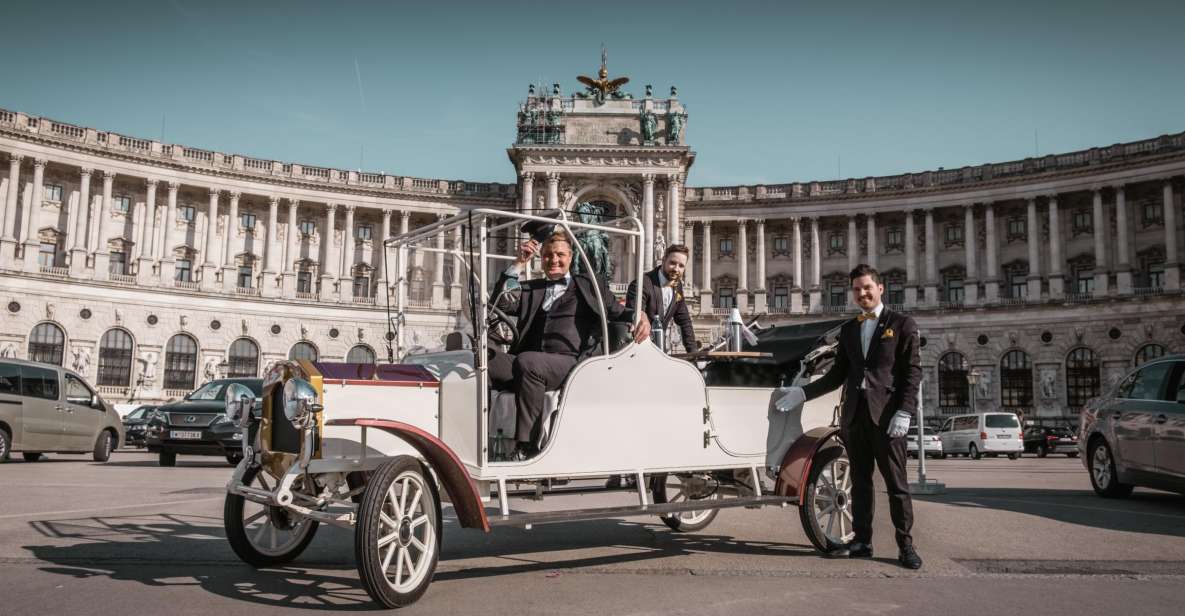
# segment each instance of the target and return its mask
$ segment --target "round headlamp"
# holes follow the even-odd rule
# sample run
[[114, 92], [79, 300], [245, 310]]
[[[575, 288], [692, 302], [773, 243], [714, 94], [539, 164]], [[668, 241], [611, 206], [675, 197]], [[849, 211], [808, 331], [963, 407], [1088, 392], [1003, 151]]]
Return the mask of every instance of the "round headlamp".
[[250, 417], [255, 398], [254, 394], [250, 388], [239, 383], [231, 383], [227, 388], [225, 395], [225, 417], [235, 423], [243, 424], [246, 419]]
[[283, 390], [284, 412], [289, 421], [298, 428], [308, 427], [312, 422], [314, 412], [321, 408], [316, 402], [317, 397], [316, 390], [309, 382], [299, 378], [293, 378], [285, 383]]

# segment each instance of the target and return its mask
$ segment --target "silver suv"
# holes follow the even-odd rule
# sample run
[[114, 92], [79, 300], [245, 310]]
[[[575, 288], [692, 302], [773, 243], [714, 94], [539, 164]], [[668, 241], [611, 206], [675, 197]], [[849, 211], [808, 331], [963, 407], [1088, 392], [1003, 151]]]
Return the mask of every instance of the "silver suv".
[[1081, 431], [1078, 446], [1096, 492], [1103, 497], [1123, 497], [1129, 495], [1135, 485], [1185, 493], [1185, 355], [1179, 354], [1159, 358], [1130, 371], [1111, 391], [1089, 402], [1081, 412]]
[[123, 440], [123, 427], [120, 419], [112, 406], [104, 401], [77, 373], [56, 365], [13, 359], [0, 359], [0, 461], [7, 460], [11, 451], [21, 451], [26, 461], [37, 461], [44, 452], [71, 453], [93, 453], [94, 461], [105, 462]]

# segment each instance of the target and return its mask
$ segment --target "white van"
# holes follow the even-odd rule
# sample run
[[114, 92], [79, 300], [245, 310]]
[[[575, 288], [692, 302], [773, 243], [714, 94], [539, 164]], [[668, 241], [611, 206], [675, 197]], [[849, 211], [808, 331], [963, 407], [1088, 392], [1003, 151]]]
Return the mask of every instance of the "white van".
[[942, 451], [947, 455], [965, 455], [977, 460], [984, 454], [992, 455], [1005, 454], [1011, 459], [1019, 458], [1024, 448], [1020, 421], [1015, 414], [1008, 412], [989, 412], [976, 414], [955, 416], [947, 419], [940, 428], [939, 437], [942, 444]]

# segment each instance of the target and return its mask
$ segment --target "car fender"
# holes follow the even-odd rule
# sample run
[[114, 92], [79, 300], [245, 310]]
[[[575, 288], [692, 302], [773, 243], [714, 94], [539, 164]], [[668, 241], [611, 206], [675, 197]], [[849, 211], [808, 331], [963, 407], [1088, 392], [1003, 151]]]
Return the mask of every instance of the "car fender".
[[339, 419], [327, 421], [325, 425], [340, 426], [355, 426], [382, 430], [399, 438], [410, 444], [424, 459], [443, 485], [455, 510], [462, 527], [480, 529], [489, 533], [490, 527], [478, 490], [460, 459], [447, 445], [431, 434], [410, 424], [388, 420], [360, 419]]
[[802, 501], [801, 489], [807, 482], [815, 455], [830, 442], [834, 441], [838, 443], [839, 428], [826, 426], [812, 429], [800, 436], [790, 447], [783, 459], [778, 471], [774, 493], [779, 496], [795, 498], [800, 505]]

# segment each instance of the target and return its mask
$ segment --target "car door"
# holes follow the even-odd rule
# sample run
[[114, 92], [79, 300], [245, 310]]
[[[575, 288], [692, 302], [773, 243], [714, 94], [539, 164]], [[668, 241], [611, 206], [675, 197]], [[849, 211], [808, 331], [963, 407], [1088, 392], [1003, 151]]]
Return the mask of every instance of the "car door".
[[1155, 415], [1156, 437], [1154, 445], [1156, 465], [1158, 472], [1180, 479], [1185, 479], [1185, 361], [1177, 361], [1170, 386], [1167, 390], [1167, 399], [1160, 412]]
[[62, 426], [64, 409], [59, 400], [61, 390], [57, 370], [53, 368], [30, 365], [21, 365], [22, 420], [25, 439], [21, 449], [30, 452], [56, 451], [62, 446]]
[[11, 431], [10, 435], [13, 449], [23, 448], [25, 438], [22, 418], [24, 403], [21, 389], [20, 366], [9, 362], [0, 361], [0, 421], [7, 425]]
[[91, 406], [94, 395], [88, 386], [78, 377], [68, 372], [63, 372], [65, 390], [63, 422], [63, 449], [78, 451], [89, 451], [93, 449], [98, 432], [106, 418], [105, 408]]
[[1113, 428], [1115, 455], [1121, 464], [1129, 469], [1155, 472], [1155, 458], [1156, 416], [1162, 412], [1167, 404], [1164, 399], [1164, 391], [1174, 363], [1166, 360], [1149, 363], [1130, 375], [1120, 387], [1114, 400], [1104, 408]]

